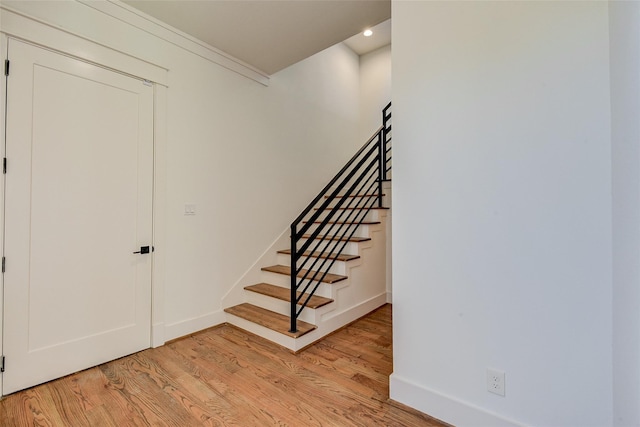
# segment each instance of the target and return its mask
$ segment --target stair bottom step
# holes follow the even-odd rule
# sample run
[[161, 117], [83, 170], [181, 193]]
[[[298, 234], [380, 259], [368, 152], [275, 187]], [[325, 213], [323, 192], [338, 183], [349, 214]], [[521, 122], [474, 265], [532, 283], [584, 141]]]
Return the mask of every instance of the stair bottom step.
[[317, 326], [298, 320], [297, 321], [297, 332], [290, 332], [290, 317], [261, 308], [248, 303], [243, 303], [232, 307], [226, 308], [225, 312], [252, 322], [272, 330], [283, 334], [293, 338], [298, 338], [315, 329]]

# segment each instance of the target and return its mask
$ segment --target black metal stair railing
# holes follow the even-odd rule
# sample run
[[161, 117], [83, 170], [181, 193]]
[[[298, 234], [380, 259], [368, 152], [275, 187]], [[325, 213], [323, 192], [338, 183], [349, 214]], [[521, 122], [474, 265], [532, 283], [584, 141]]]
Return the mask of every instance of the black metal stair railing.
[[384, 207], [382, 190], [383, 182], [391, 178], [391, 102], [382, 111], [383, 124], [291, 224], [291, 309], [290, 313], [291, 323], [290, 332], [297, 332], [297, 320], [307, 304], [353, 237], [371, 209]]
[[384, 150], [383, 154], [384, 174], [384, 179], [387, 180], [391, 179], [391, 141], [392, 137], [391, 114], [391, 102], [382, 111], [383, 130]]

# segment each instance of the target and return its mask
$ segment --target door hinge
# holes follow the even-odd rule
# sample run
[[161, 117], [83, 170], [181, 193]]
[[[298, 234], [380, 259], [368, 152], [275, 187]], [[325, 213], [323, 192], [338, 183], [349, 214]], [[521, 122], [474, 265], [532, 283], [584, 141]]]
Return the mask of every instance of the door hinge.
[[5, 257], [2, 257], [2, 263], [1, 267], [2, 273], [5, 273], [5, 269], [6, 259]]
[[7, 58], [5, 61], [5, 76], [9, 76], [10, 62]]
[[2, 356], [0, 360], [0, 372], [5, 372], [5, 356]]
[[7, 159], [5, 156], [3, 159], [3, 174], [6, 174], [7, 170]]

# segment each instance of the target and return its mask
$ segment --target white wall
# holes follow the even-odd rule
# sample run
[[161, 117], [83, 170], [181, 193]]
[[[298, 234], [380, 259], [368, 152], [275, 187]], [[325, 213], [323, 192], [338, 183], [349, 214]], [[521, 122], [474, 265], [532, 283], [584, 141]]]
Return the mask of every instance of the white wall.
[[360, 132], [361, 140], [366, 141], [382, 124], [382, 110], [391, 100], [391, 45], [386, 45], [367, 54], [360, 56], [360, 107], [361, 111], [360, 126]]
[[[358, 57], [342, 46], [337, 46], [272, 76], [270, 86], [266, 88], [184, 52], [175, 52], [181, 57], [170, 68], [168, 151], [168, 191], [167, 258], [167, 321], [170, 325], [221, 310], [222, 297], [332, 176], [357, 147], [358, 101], [357, 93]], [[196, 217], [184, 217], [183, 210], [184, 203], [195, 203], [198, 211]], [[195, 62], [189, 69], [176, 64]]]
[[[393, 188], [394, 370], [391, 381], [391, 397], [458, 426], [492, 425], [601, 426], [612, 425], [612, 336], [611, 129], [610, 122], [608, 5], [601, 2], [396, 2], [392, 5], [393, 27], [394, 174]], [[506, 371], [506, 397], [486, 392], [486, 367]]]
[[[131, 13], [129, 8], [116, 2], [2, 2], [7, 5], [52, 25], [168, 69], [168, 88], [166, 92], [166, 164], [158, 164], [165, 191], [162, 211], [164, 246], [159, 248], [165, 263], [163, 277], [153, 279], [164, 281], [164, 325], [163, 339], [170, 339], [225, 321], [220, 300], [232, 285], [361, 144], [358, 137], [359, 125], [359, 57], [343, 45], [338, 45], [272, 76], [268, 87], [213, 62], [214, 52], [189, 38], [183, 38]], [[196, 204], [196, 216], [183, 216], [185, 203]]]
[[640, 2], [609, 2], [611, 77], [613, 184], [613, 366], [614, 426], [640, 426], [640, 238]]

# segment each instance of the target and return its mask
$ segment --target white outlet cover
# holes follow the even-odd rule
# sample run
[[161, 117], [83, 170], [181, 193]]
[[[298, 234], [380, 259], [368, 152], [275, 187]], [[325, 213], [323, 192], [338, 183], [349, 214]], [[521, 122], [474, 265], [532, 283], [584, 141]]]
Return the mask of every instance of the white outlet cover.
[[490, 368], [487, 368], [486, 375], [487, 391], [501, 396], [505, 396], [505, 372]]

